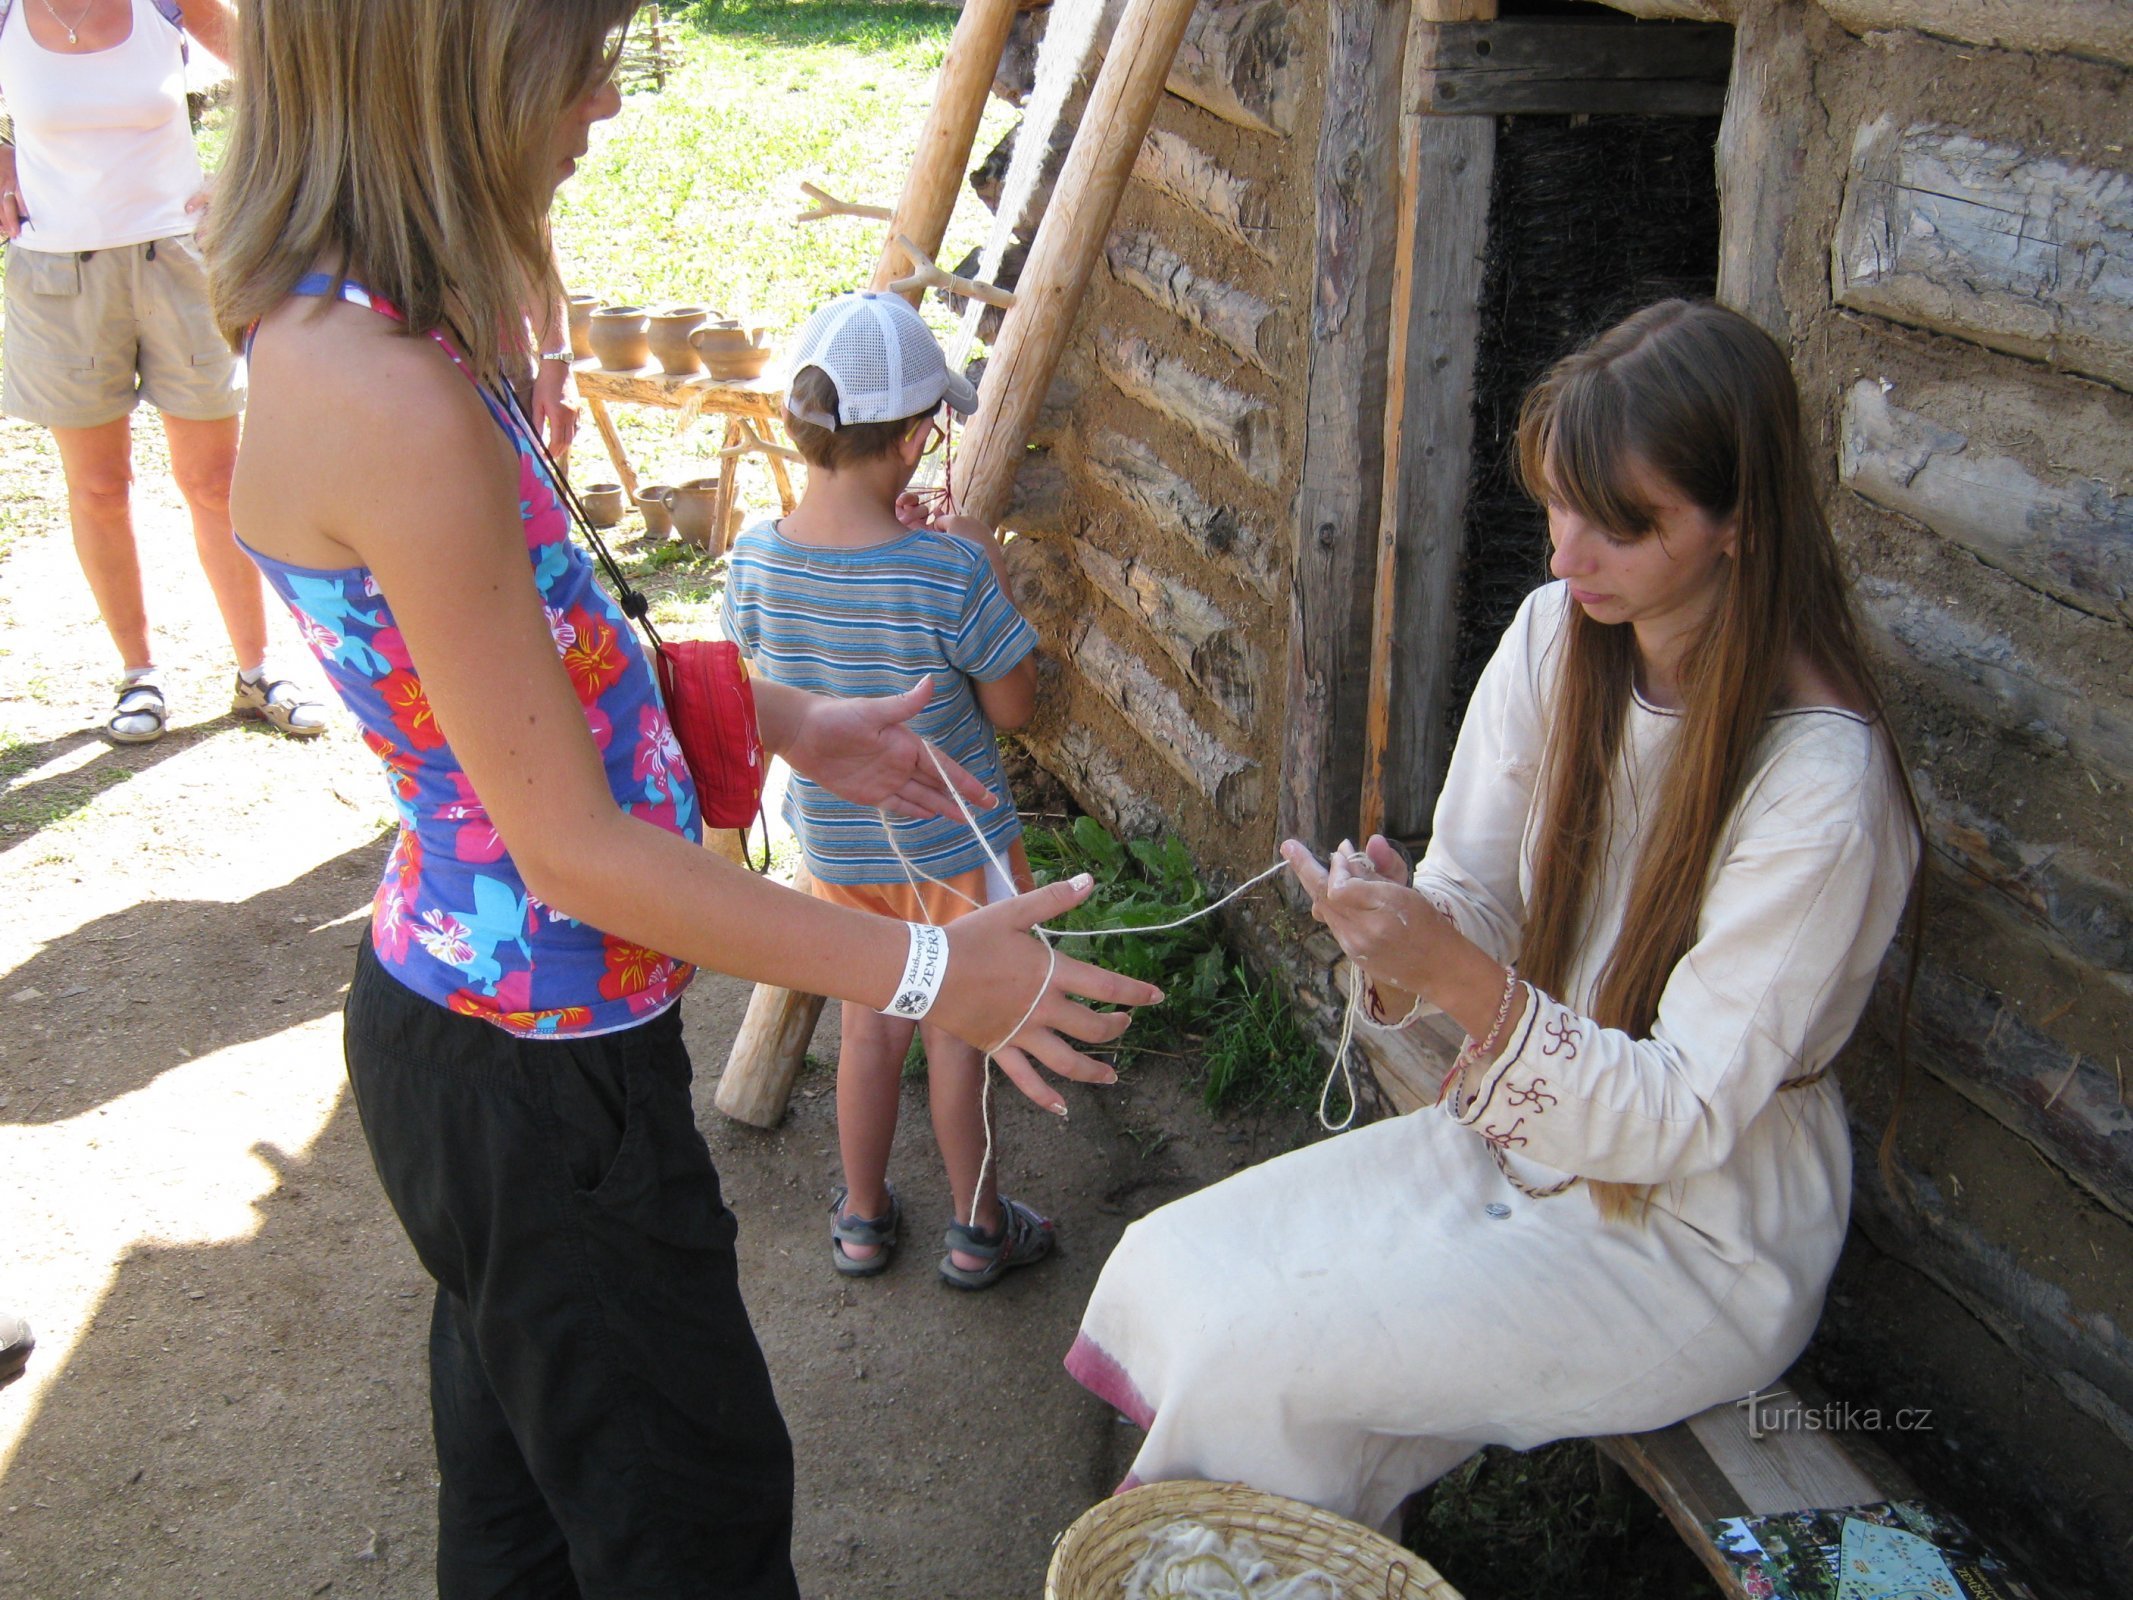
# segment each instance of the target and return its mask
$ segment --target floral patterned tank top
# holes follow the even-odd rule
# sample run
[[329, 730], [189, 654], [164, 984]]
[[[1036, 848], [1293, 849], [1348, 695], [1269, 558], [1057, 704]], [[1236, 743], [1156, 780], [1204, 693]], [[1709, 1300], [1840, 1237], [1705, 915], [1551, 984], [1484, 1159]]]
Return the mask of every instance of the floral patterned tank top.
[[[525, 1037], [585, 1036], [633, 1026], [676, 1001], [694, 968], [575, 921], [532, 896], [436, 722], [386, 598], [367, 567], [323, 570], [293, 566], [250, 551], [383, 766], [399, 821], [398, 836], [373, 906], [372, 945], [387, 971], [418, 995]], [[702, 835], [696, 795], [644, 650], [619, 607], [595, 582], [592, 560], [569, 536], [569, 520], [537, 448], [516, 416], [478, 380], [446, 338], [431, 335], [476, 386], [515, 448], [528, 559], [558, 653], [576, 691], [617, 803], [628, 813], [696, 842]], [[341, 297], [392, 317], [398, 313], [354, 284], [345, 284]], [[298, 295], [331, 294], [332, 279], [316, 273], [297, 284]]]

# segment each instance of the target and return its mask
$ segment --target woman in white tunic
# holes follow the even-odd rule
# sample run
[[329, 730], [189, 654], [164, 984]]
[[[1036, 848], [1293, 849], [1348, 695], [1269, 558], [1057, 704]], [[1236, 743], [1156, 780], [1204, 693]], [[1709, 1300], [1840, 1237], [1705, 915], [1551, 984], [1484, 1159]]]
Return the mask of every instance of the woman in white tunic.
[[1717, 306], [1673, 301], [1646, 309], [1559, 365], [1529, 397], [1519, 439], [1527, 486], [1547, 506], [1555, 582], [1528, 597], [1480, 681], [1462, 727], [1425, 858], [1407, 887], [1384, 840], [1320, 865], [1294, 841], [1284, 848], [1321, 919], [1370, 981], [1372, 1014], [1393, 1023], [1424, 1002], [1442, 1008], [1471, 1035], [1437, 1105], [1289, 1154], [1164, 1208], [1130, 1228], [1104, 1270], [1067, 1363], [1073, 1375], [1148, 1430], [1129, 1482], [1182, 1477], [1241, 1480], [1373, 1523], [1479, 1447], [1656, 1428], [1770, 1382], [1799, 1354], [1814, 1327], [1847, 1224], [1852, 1159], [1842, 1098], [1826, 1070], [1857, 1022], [1906, 902], [1919, 847], [1916, 811], [1854, 625], [1840, 564], [1806, 469], [1796, 393], [1781, 350], [1751, 322]]

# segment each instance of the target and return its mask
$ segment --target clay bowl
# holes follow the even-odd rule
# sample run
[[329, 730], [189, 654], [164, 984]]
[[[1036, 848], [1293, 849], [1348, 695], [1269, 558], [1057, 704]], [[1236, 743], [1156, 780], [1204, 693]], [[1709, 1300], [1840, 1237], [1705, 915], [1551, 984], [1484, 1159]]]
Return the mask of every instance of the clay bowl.
[[636, 496], [636, 503], [643, 519], [647, 536], [656, 541], [664, 541], [672, 532], [673, 524], [670, 506], [676, 490], [673, 486], [658, 484], [641, 486]]
[[760, 377], [775, 351], [764, 337], [762, 329], [744, 329], [735, 321], [728, 319], [699, 329], [690, 337], [709, 374], [717, 381], [744, 381]]
[[721, 480], [715, 476], [690, 480], [675, 488], [668, 503], [674, 532], [682, 540], [699, 548], [715, 551], [719, 548], [723, 532], [715, 524], [715, 508]]
[[596, 528], [603, 529], [612, 528], [620, 522], [624, 504], [624, 490], [619, 483], [589, 483], [580, 493], [579, 498], [587, 519]]
[[642, 306], [602, 306], [592, 312], [589, 320], [591, 345], [603, 368], [618, 371], [634, 370], [646, 366], [650, 357], [647, 313]]
[[592, 313], [599, 303], [598, 297], [590, 294], [572, 294], [567, 297], [568, 313], [569, 345], [574, 358], [582, 360], [593, 355], [589, 322]]
[[702, 364], [690, 340], [691, 334], [717, 314], [708, 308], [700, 306], [672, 306], [652, 315], [649, 320], [649, 344], [651, 352], [667, 373], [677, 375], [694, 374], [702, 369]]

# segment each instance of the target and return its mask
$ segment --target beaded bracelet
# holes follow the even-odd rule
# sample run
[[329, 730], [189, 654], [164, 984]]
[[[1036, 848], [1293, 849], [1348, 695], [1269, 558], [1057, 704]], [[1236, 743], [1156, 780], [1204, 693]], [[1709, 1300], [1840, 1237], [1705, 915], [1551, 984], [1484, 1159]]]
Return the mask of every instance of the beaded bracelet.
[[[1485, 1039], [1478, 1044], [1469, 1035], [1455, 1058], [1440, 1087], [1438, 1098], [1442, 1102], [1469, 1065], [1491, 1057], [1499, 1043], [1519, 980], [1514, 966], [1506, 965], [1505, 970], [1505, 985], [1494, 1020]], [[1461, 1108], [1456, 1102], [1450, 1107], [1454, 1115], [1460, 1114]]]

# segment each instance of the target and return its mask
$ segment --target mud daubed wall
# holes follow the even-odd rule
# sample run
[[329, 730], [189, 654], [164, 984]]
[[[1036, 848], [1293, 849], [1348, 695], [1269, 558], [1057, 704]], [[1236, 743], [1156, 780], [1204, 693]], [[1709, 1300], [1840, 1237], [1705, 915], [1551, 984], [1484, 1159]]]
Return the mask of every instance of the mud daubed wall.
[[2066, 1569], [2107, 1587], [2104, 1551], [2124, 1550], [2133, 1519], [2133, 1126], [2123, 1076], [2133, 1045], [2133, 78], [2133, 8], [2069, 0], [2014, 6], [1942, 0], [1750, 0], [1737, 13], [1736, 65], [1720, 155], [1725, 218], [1720, 290], [1792, 349], [1833, 523], [1851, 557], [1932, 837], [1925, 961], [1912, 1003], [1914, 1083], [1886, 1183], [1870, 1154], [1888, 1105], [1888, 1047], [1901, 964], [1892, 961], [1879, 1021], [1854, 1048], [1849, 1077], [1862, 1134], [1854, 1244], [1820, 1336], [1824, 1362], [1857, 1389], [1920, 1393], [1944, 1424], [1912, 1445], [1961, 1492], [2003, 1504], [2011, 1540], [2045, 1539]]

